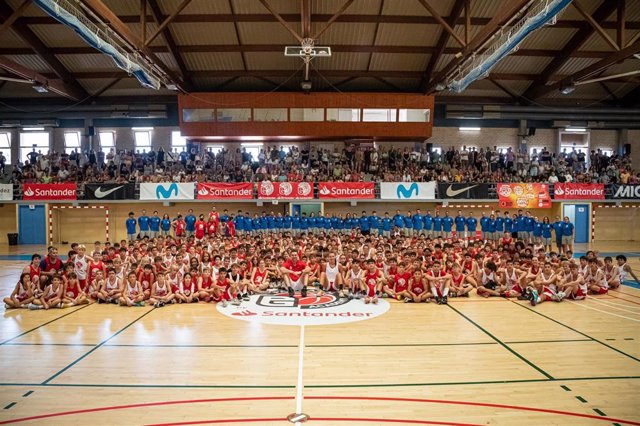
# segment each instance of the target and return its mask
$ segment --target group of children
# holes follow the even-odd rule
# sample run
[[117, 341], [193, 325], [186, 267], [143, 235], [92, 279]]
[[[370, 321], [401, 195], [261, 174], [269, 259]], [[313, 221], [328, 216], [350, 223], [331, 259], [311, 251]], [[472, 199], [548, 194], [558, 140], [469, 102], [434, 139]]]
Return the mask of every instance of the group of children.
[[294, 235], [288, 232], [270, 232], [257, 236], [247, 235], [231, 237], [217, 233], [179, 237], [160, 235], [113, 244], [96, 242], [90, 256], [85, 245], [73, 244], [65, 262], [59, 258], [57, 248], [50, 247], [44, 259], [34, 253], [31, 263], [25, 267], [11, 295], [3, 299], [7, 308], [45, 309], [91, 303], [112, 303], [124, 306], [142, 306], [149, 304], [158, 307], [173, 303], [203, 303], [240, 304], [254, 294], [287, 292], [290, 297], [306, 297], [308, 291], [318, 296], [329, 291], [339, 298], [358, 298], [367, 303], [377, 303], [382, 296], [410, 303], [435, 302], [446, 305], [449, 297], [468, 297], [474, 290], [481, 297], [510, 297], [530, 300], [533, 305], [547, 301], [580, 300], [591, 294], [604, 294], [630, 277], [638, 281], [624, 256], [600, 258], [596, 252], [590, 252], [576, 260], [569, 249], [562, 255], [547, 252], [544, 246], [508, 236], [498, 240], [443, 238], [414, 234], [374, 235], [357, 231], [346, 234], [331, 231], [327, 233]]

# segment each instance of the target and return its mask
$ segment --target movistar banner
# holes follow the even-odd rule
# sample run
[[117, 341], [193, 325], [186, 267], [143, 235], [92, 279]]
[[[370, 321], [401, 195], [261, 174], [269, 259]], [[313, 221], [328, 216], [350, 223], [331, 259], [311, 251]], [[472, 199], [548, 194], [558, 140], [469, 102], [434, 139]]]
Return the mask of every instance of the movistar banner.
[[436, 182], [401, 182], [397, 183], [393, 182], [380, 182], [380, 199], [385, 200], [431, 200], [435, 199]]
[[478, 199], [483, 199], [498, 198], [494, 190], [491, 197], [488, 184], [458, 183], [440, 183], [438, 186], [438, 199], [467, 199], [471, 200]]
[[193, 200], [195, 197], [195, 183], [140, 183], [140, 200]]

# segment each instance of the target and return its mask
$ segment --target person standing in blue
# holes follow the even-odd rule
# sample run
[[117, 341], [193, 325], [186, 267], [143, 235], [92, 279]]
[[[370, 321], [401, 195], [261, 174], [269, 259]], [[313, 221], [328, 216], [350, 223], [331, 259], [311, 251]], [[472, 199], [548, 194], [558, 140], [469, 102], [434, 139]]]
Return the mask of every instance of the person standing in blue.
[[365, 211], [362, 211], [362, 215], [359, 219], [360, 232], [364, 235], [369, 235], [370, 233], [370, 221], [368, 216], [367, 216]]
[[140, 231], [140, 235], [143, 239], [146, 235], [146, 237], [149, 237], [149, 218], [146, 214], [146, 210], [142, 209], [142, 214], [138, 219], [138, 223]]
[[476, 238], [477, 226], [477, 219], [474, 217], [472, 211], [471, 213], [470, 211], [469, 216], [467, 219], [467, 231], [470, 239], [474, 239]]
[[522, 214], [522, 210], [518, 210], [518, 214], [515, 220], [515, 227], [517, 234], [519, 240], [521, 240], [525, 241], [527, 236], [526, 235], [526, 225], [524, 216]]
[[161, 220], [159, 216], [158, 215], [158, 211], [154, 211], [152, 216], [149, 221], [150, 235], [151, 238], [156, 238], [159, 236], [160, 232], [160, 226]]
[[314, 212], [311, 212], [308, 218], [309, 230], [309, 232], [313, 234], [317, 234], [318, 233], [317, 222], [317, 218]]
[[500, 211], [497, 211], [494, 213], [495, 217], [495, 228], [496, 236], [495, 240], [498, 241], [503, 234], [504, 232], [504, 220], [502, 216], [500, 215]]
[[186, 234], [187, 238], [194, 235], [195, 231], [195, 223], [197, 219], [195, 215], [193, 209], [189, 209], [187, 214], [184, 219], [186, 224]]
[[544, 216], [542, 223], [542, 239], [545, 250], [547, 252], [551, 251], [551, 246], [552, 226], [548, 216]]
[[352, 232], [353, 226], [353, 220], [350, 213], [347, 213], [343, 223], [344, 223], [344, 232], [345, 234], [349, 234]]
[[504, 232], [507, 232], [513, 236], [512, 233], [513, 221], [510, 216], [508, 211], [504, 211], [504, 217], [503, 221], [504, 225]]
[[[243, 213], [240, 209], [234, 219], [234, 223], [236, 232], [239, 236], [243, 236], [245, 232], [245, 228], [244, 223], [245, 221]], [[222, 222], [222, 217], [221, 215], [220, 220], [221, 222], [226, 223], [226, 221]], [[227, 222], [228, 220], [228, 215], [227, 217]]]
[[455, 224], [456, 237], [459, 239], [467, 238], [465, 231], [466, 219], [463, 215], [461, 210], [458, 210], [457, 215], [454, 220]]
[[540, 244], [542, 241], [542, 224], [537, 217], [535, 219], [534, 217], [533, 229], [532, 234], [533, 232], [533, 240], [535, 244]]
[[172, 226], [172, 222], [168, 214], [164, 214], [160, 225], [161, 231], [161, 235], [164, 237], [168, 237]]
[[291, 215], [288, 215], [288, 214], [283, 217], [283, 231], [286, 232], [290, 232], [292, 228], [292, 219]]
[[330, 219], [331, 224], [331, 228], [335, 230], [338, 234], [342, 234], [343, 230], [343, 222], [342, 218], [338, 215], [334, 214]]
[[490, 241], [494, 241], [500, 237], [496, 234], [495, 214], [491, 214], [486, 222], [486, 239]]
[[334, 221], [332, 220], [333, 218], [327, 215], [324, 218], [323, 224], [323, 228], [326, 234], [330, 233], [334, 225]]
[[486, 241], [488, 238], [487, 234], [488, 222], [489, 218], [486, 216], [484, 212], [481, 212], [480, 224], [482, 239]]
[[419, 236], [422, 231], [424, 224], [424, 217], [421, 213], [421, 209], [417, 209], [415, 213], [412, 218], [413, 220], [413, 235], [415, 236]]
[[388, 212], [385, 212], [384, 216], [382, 219], [382, 225], [381, 223], [382, 229], [382, 235], [387, 238], [389, 238], [391, 234], [392, 221], [390, 217]]
[[398, 228], [399, 232], [403, 232], [404, 224], [404, 218], [402, 214], [401, 215], [400, 210], [396, 210], [396, 214], [393, 217], [393, 225]]
[[371, 216], [369, 218], [370, 231], [373, 236], [378, 236], [379, 234], [379, 229], [380, 225], [379, 222], [379, 218], [376, 211], [373, 211]]
[[307, 234], [309, 231], [309, 220], [306, 213], [302, 213], [302, 217], [300, 219], [300, 226], [301, 232]]
[[275, 232], [276, 228], [275, 215], [273, 211], [271, 211], [269, 215], [266, 217], [267, 229], [270, 232]]
[[436, 209], [435, 216], [433, 219], [433, 226], [434, 238], [441, 238], [442, 236], [442, 219], [439, 214], [439, 213], [438, 209], [437, 211]]
[[423, 217], [424, 226], [425, 234], [427, 238], [433, 238], [433, 217], [431, 214], [430, 210], [427, 210], [425, 215]]
[[413, 222], [412, 218], [411, 211], [408, 211], [406, 215], [404, 217], [404, 235], [407, 236], [411, 236], [413, 231]]
[[530, 244], [533, 240], [534, 223], [534, 219], [532, 216], [530, 211], [526, 211], [525, 222], [525, 229], [527, 240]]
[[246, 235], [251, 236], [253, 232], [253, 221], [248, 211], [244, 216], [243, 223], [243, 228]]
[[564, 223], [561, 219], [559, 215], [557, 215], [555, 221], [552, 225], [555, 235], [556, 245], [558, 249], [558, 251], [561, 255], [563, 252], [563, 246], [562, 242], [563, 228]]
[[446, 211], [445, 214], [444, 218], [442, 220], [443, 233], [444, 237], [448, 239], [452, 238], [452, 230], [454, 223], [454, 219], [449, 215], [449, 211]]
[[282, 213], [278, 213], [276, 217], [275, 218], [275, 225], [277, 232], [283, 232], [284, 230], [284, 219], [282, 215]]
[[134, 212], [129, 212], [128, 217], [125, 222], [127, 233], [127, 240], [130, 241], [134, 241], [136, 238], [137, 231], [136, 230], [137, 222], [134, 216]]
[[297, 212], [292, 217], [292, 230], [293, 234], [297, 236], [300, 232], [300, 225], [301, 227], [300, 218]]
[[569, 217], [565, 216], [563, 221], [562, 234], [562, 244], [564, 253], [568, 253], [569, 251], [573, 252], [574, 227], [574, 226], [570, 221]]

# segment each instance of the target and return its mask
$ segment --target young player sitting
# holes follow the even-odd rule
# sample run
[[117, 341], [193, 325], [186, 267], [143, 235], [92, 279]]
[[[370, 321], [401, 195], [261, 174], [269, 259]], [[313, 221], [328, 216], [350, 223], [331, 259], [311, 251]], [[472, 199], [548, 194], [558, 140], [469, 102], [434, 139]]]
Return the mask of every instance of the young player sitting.
[[590, 258], [588, 261], [588, 266], [584, 278], [587, 283], [589, 293], [599, 295], [608, 294], [608, 283], [605, 276], [604, 272], [598, 266], [597, 260], [594, 258]]
[[151, 294], [149, 299], [149, 303], [153, 304], [154, 307], [162, 307], [166, 304], [174, 302], [175, 296], [171, 291], [171, 287], [165, 278], [165, 272], [158, 272], [156, 275], [156, 282], [153, 283], [151, 289]]
[[565, 298], [565, 294], [562, 290], [562, 281], [559, 275], [554, 272], [550, 263], [546, 261], [534, 285], [539, 289], [542, 288], [542, 293], [538, 293], [538, 290], [532, 290], [530, 301], [532, 306], [548, 301], [560, 302]]
[[107, 272], [107, 277], [105, 281], [104, 279], [103, 285], [98, 296], [99, 298], [98, 303], [117, 303], [122, 294], [122, 284], [121, 280], [117, 277], [115, 268], [109, 268]]
[[197, 284], [197, 289], [198, 299], [208, 303], [209, 302], [213, 301], [215, 297], [214, 292], [213, 279], [211, 275], [211, 268], [205, 267], [202, 274], [198, 279]]
[[450, 295], [453, 297], [469, 297], [469, 294], [474, 287], [472, 283], [471, 277], [467, 276], [462, 272], [462, 268], [460, 264], [456, 262], [452, 266], [450, 286]]
[[42, 296], [34, 299], [32, 304], [29, 305], [29, 309], [40, 309], [61, 308], [64, 289], [62, 278], [56, 274], [51, 278], [50, 283], [46, 284]]
[[520, 298], [524, 292], [522, 286], [522, 284], [527, 274], [525, 271], [521, 271], [515, 268], [514, 265], [513, 260], [507, 260], [506, 267], [502, 271], [502, 295], [508, 298], [515, 297]]
[[408, 290], [410, 295], [410, 299], [405, 299], [405, 303], [413, 302], [414, 303], [426, 303], [430, 302], [432, 295], [427, 289], [427, 284], [424, 278], [420, 269], [416, 269], [413, 274], [409, 281], [408, 286]]
[[569, 270], [567, 274], [566, 270], [565, 273], [563, 283], [563, 290], [568, 297], [574, 300], [584, 300], [588, 293], [588, 288], [583, 276], [579, 273], [577, 264], [567, 262], [566, 266]]
[[270, 285], [269, 276], [269, 272], [266, 266], [266, 263], [264, 259], [261, 259], [258, 264], [251, 272], [251, 276], [250, 280], [249, 289], [252, 293], [265, 293], [269, 289]]
[[136, 273], [132, 271], [127, 276], [127, 280], [124, 286], [123, 290], [122, 295], [119, 299], [120, 306], [136, 306], [140, 307], [145, 305], [144, 298], [144, 294], [142, 290], [141, 284], [137, 281], [136, 277]]
[[175, 296], [179, 303], [198, 303], [198, 294], [196, 291], [196, 284], [191, 273], [188, 272], [184, 275], [179, 287], [178, 291], [175, 292]]
[[18, 282], [15, 286], [10, 296], [4, 298], [5, 308], [27, 308], [32, 301], [33, 303], [34, 297], [33, 284], [29, 273], [22, 273]]
[[413, 298], [409, 292], [409, 282], [412, 274], [406, 270], [404, 262], [397, 265], [397, 272], [395, 275], [389, 276], [383, 288], [384, 292], [392, 298], [399, 300], [403, 300]]
[[450, 280], [451, 276], [444, 271], [440, 262], [436, 260], [433, 264], [431, 269], [424, 277], [429, 284], [430, 285], [431, 293], [435, 298], [438, 304], [447, 304], [449, 300], [447, 300], [450, 288]]
[[602, 269], [609, 289], [617, 289], [620, 285], [620, 275], [619, 271], [617, 267], [613, 265], [613, 259], [608, 256], [604, 258], [604, 266]]
[[498, 280], [497, 275], [497, 265], [491, 261], [487, 261], [482, 269], [480, 281], [480, 284], [477, 289], [477, 293], [481, 296], [487, 298], [491, 296], [500, 296], [501, 294], [499, 288]]

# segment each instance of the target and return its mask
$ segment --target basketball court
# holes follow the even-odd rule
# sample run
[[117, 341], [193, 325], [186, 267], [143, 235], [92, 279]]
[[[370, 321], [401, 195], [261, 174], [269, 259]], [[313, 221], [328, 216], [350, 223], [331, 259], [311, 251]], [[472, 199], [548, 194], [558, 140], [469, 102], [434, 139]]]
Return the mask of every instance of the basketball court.
[[[127, 309], [110, 305], [92, 305], [47, 311], [5, 310], [0, 330], [3, 371], [1, 424], [222, 424], [229, 423], [288, 424], [289, 413], [305, 413], [309, 424], [559, 424], [640, 424], [637, 406], [640, 383], [640, 290], [627, 285], [609, 294], [581, 302], [546, 303], [533, 308], [526, 302], [497, 299], [452, 299], [449, 306], [405, 304], [386, 300], [374, 308], [354, 300], [340, 307], [322, 306], [314, 310], [330, 312], [339, 308], [352, 316], [298, 317], [286, 320], [293, 325], [273, 325], [273, 318], [254, 319], [250, 314], [265, 310], [255, 297], [241, 306], [216, 309], [213, 305], [173, 305], [158, 309], [144, 307]], [[2, 260], [2, 291], [6, 294], [17, 277], [24, 260]], [[4, 253], [2, 259], [17, 259], [31, 252]], [[625, 248], [623, 243], [613, 247], [599, 242], [600, 251]], [[632, 251], [630, 263], [639, 271], [638, 253]], [[314, 300], [299, 303], [314, 306]]]

